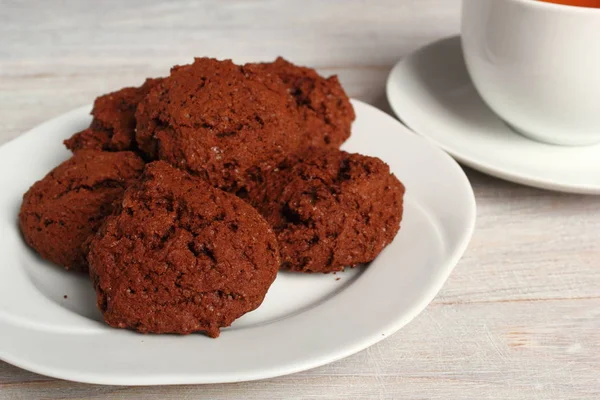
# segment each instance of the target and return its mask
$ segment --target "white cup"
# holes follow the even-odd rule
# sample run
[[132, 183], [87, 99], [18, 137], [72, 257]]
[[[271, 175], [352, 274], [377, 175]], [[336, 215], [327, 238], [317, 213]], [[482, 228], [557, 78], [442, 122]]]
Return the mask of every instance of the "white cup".
[[600, 142], [600, 9], [560, 5], [533, 0], [463, 0], [462, 19], [462, 46], [468, 70], [476, 89], [491, 109], [518, 132], [535, 140], [562, 145], [586, 145]]

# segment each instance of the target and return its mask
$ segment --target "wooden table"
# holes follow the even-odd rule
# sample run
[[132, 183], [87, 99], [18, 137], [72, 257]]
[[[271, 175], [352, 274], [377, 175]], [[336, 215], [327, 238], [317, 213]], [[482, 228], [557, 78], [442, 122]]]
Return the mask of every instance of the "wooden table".
[[[386, 399], [600, 399], [600, 200], [596, 197], [558, 194], [511, 184], [467, 170], [478, 200], [478, 220], [475, 234], [468, 251], [437, 298], [418, 318], [392, 337], [352, 357], [307, 372], [259, 382], [234, 384], [132, 388], [86, 385], [51, 379], [0, 362], [0, 399], [62, 398], [161, 399], [170, 398], [320, 399], [363, 398]], [[18, 1], [0, 0], [0, 142], [5, 142], [45, 120], [92, 101], [97, 95], [123, 86], [140, 84], [144, 77], [164, 75], [173, 64], [190, 62], [193, 56], [210, 56], [240, 61], [269, 60], [280, 54], [300, 64], [315, 66], [324, 74], [338, 74], [350, 95], [388, 110], [383, 86], [390, 68], [399, 58], [429, 42], [459, 32], [459, 0], [286, 1], [264, 0], [208, 1]]]

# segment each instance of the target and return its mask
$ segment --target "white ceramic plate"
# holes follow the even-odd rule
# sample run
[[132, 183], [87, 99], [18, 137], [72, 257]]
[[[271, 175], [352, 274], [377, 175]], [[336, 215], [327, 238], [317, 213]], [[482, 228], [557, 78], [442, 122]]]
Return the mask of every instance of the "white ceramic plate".
[[22, 241], [16, 224], [22, 195], [32, 183], [69, 156], [60, 141], [90, 124], [89, 107], [80, 108], [43, 124], [0, 148], [0, 358], [17, 366], [45, 375], [82, 382], [125, 385], [180, 384], [230, 382], [267, 378], [313, 368], [356, 353], [394, 333], [421, 312], [438, 292], [463, 253], [471, 237], [475, 220], [475, 202], [471, 186], [460, 167], [448, 156], [408, 130], [390, 116], [364, 103], [354, 101], [357, 116], [352, 137], [345, 146], [346, 150], [378, 156], [390, 164], [393, 171], [406, 184], [405, 215], [399, 235], [370, 266], [332, 275], [311, 275], [280, 273], [261, 307], [238, 320], [215, 340], [200, 334], [186, 336], [166, 335], [144, 335], [110, 328], [103, 323], [94, 303], [94, 293], [86, 276], [69, 273], [40, 259]]
[[565, 147], [546, 144], [534, 141], [514, 132], [488, 108], [473, 86], [466, 69], [459, 37], [452, 37], [432, 44], [401, 60], [390, 73], [387, 84], [387, 94], [391, 107], [399, 118], [411, 129], [430, 140], [463, 163], [488, 174], [518, 183], [546, 189], [577, 193], [600, 194], [600, 145], [581, 147]]

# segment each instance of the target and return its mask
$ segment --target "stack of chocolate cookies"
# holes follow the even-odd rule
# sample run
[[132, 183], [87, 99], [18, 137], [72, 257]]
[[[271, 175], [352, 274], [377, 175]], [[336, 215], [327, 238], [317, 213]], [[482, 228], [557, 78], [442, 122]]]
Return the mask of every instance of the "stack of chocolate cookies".
[[332, 272], [372, 261], [396, 236], [402, 219], [404, 187], [380, 159], [338, 150], [349, 136], [355, 116], [352, 105], [336, 77], [323, 78], [312, 69], [297, 66], [279, 57], [275, 62], [240, 65], [208, 58], [197, 58], [192, 64], [172, 67], [169, 77], [146, 80], [141, 87], [122, 89], [95, 99], [90, 126], [64, 142], [74, 155], [32, 186], [25, 195], [18, 220], [26, 242], [44, 258], [67, 269], [89, 273], [97, 294], [97, 303], [108, 325], [151, 333], [189, 333], [202, 331], [213, 337], [240, 316], [259, 307], [280, 269], [301, 272]]

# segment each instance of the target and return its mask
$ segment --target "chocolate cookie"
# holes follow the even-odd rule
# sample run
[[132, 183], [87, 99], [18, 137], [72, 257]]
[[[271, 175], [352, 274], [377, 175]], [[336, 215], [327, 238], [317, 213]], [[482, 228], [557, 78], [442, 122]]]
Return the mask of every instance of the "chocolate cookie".
[[279, 265], [277, 242], [273, 232], [256, 210], [233, 195], [212, 187], [205, 182], [161, 161], [148, 164], [139, 182], [127, 189], [119, 211], [109, 217], [91, 241], [89, 254], [90, 272], [97, 294], [97, 302], [106, 322], [113, 327], [133, 329], [145, 333], [171, 333], [186, 334], [204, 330], [210, 337], [218, 337], [221, 327], [229, 326], [234, 320], [258, 307], [275, 278]]
[[160, 159], [187, 170], [209, 182], [213, 186], [234, 192], [243, 188], [249, 176], [272, 168], [289, 154], [297, 151], [301, 144], [302, 136], [297, 109], [294, 101], [279, 78], [255, 71], [253, 67], [243, 68], [228, 61], [219, 61], [207, 58], [197, 58], [192, 65], [176, 66], [171, 70], [171, 74], [152, 90], [138, 106], [136, 138], [141, 149], [152, 159]]
[[339, 148], [342, 143], [350, 136], [352, 123], [356, 117], [349, 99], [336, 76], [325, 78], [319, 75], [314, 69], [310, 68], [297, 66], [280, 57], [271, 63], [256, 64], [258, 66], [264, 68], [269, 72], [276, 74], [281, 78], [295, 99], [297, 106], [305, 128], [305, 134], [304, 143], [308, 146], [318, 147], [323, 146]]
[[138, 104], [148, 93], [150, 89], [159, 83], [161, 79], [147, 79], [141, 87], [128, 87], [99, 97], [95, 100], [92, 112], [93, 118], [90, 127], [78, 133], [74, 134], [71, 138], [64, 141], [65, 146], [73, 152], [83, 149], [91, 149], [107, 151], [115, 151], [136, 150], [135, 135], [135, 112]]
[[390, 171], [388, 166], [379, 159], [332, 149], [318, 149], [296, 159], [267, 176], [261, 190], [250, 192], [249, 198], [272, 226], [277, 235], [282, 261], [282, 268], [301, 272], [330, 272], [343, 270], [345, 266], [351, 266], [372, 261], [393, 239], [398, 231], [402, 216], [404, 187]]
[[88, 270], [82, 245], [98, 228], [106, 216], [112, 212], [114, 204], [123, 195], [125, 188], [141, 174], [144, 164], [140, 158], [131, 152], [101, 152], [90, 150], [81, 150], [54, 169], [41, 180], [35, 183], [24, 196], [19, 216], [20, 227], [26, 242], [44, 258], [67, 269]]

